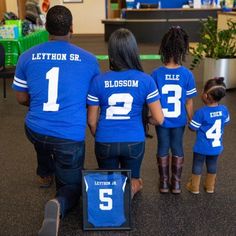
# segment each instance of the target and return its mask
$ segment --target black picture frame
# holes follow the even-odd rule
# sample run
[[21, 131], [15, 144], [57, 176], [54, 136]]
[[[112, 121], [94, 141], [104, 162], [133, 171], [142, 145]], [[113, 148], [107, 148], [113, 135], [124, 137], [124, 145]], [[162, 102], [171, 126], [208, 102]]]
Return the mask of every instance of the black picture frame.
[[[83, 230], [131, 230], [131, 171], [122, 169], [123, 170], [82, 170], [82, 187], [83, 209]], [[101, 210], [101, 206], [108, 208], [110, 204], [112, 207], [111, 209]], [[106, 199], [102, 202], [101, 198]], [[108, 193], [103, 191], [108, 191], [112, 191]], [[123, 184], [121, 187], [121, 182]]]

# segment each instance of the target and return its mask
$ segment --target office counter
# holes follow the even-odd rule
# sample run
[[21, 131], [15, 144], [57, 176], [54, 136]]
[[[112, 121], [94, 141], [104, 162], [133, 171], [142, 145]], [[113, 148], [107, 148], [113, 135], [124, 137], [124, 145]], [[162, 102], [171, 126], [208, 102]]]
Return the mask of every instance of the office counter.
[[216, 19], [217, 19], [217, 13], [222, 9], [212, 8], [205, 8], [197, 9], [189, 8], [187, 9], [180, 8], [176, 9], [123, 9], [122, 12], [123, 18], [115, 19], [109, 19], [101, 20], [105, 28], [105, 40], [108, 40], [112, 32], [119, 28], [123, 27], [131, 30], [134, 34], [138, 42], [147, 43], [160, 43], [161, 40], [165, 32], [172, 26], [179, 26], [186, 30], [189, 36], [191, 42], [195, 42], [199, 41], [200, 37], [201, 21], [207, 19], [208, 15]]

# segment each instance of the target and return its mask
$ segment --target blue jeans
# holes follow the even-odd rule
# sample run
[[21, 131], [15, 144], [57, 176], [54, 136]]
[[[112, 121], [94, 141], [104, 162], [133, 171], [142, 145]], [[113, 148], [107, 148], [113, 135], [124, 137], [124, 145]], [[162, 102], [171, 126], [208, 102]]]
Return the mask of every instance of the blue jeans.
[[82, 171], [84, 163], [85, 151], [85, 145], [84, 141], [79, 142], [75, 141], [48, 136], [37, 133], [25, 126], [25, 131], [28, 138], [34, 145], [40, 165], [42, 162], [44, 165], [37, 167], [40, 173], [48, 170], [51, 168], [46, 168], [44, 171], [45, 164], [53, 162], [53, 166], [55, 171], [56, 185], [56, 191], [57, 189], [56, 197], [60, 204], [61, 210], [61, 216], [64, 217], [68, 210], [69, 210], [76, 205], [79, 199], [81, 193]]
[[131, 171], [131, 177], [134, 178], [140, 178], [140, 170], [142, 161], [144, 156], [145, 146], [145, 142], [130, 142], [108, 143], [104, 143], [96, 142], [95, 145], [95, 152], [99, 168], [104, 169], [120, 169], [118, 168], [126, 169], [130, 169]]
[[158, 140], [158, 146], [157, 153], [158, 157], [162, 157], [170, 155], [169, 154], [169, 150], [171, 150], [172, 155], [175, 156], [182, 157], [184, 156], [183, 145], [183, 138], [185, 127], [186, 126], [174, 128], [167, 128], [160, 126], [155, 126]]
[[206, 163], [207, 173], [212, 174], [216, 174], [217, 170], [217, 167], [218, 155], [204, 155], [197, 153], [194, 152], [193, 155], [193, 160], [192, 173], [196, 175], [201, 175], [202, 173], [203, 166], [206, 161]]

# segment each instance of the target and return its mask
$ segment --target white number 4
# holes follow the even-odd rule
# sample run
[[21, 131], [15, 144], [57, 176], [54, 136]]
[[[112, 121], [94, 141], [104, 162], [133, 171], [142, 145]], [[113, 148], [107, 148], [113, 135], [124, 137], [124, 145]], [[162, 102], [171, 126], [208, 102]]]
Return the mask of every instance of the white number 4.
[[221, 120], [219, 119], [217, 119], [213, 125], [208, 131], [207, 129], [206, 136], [209, 139], [213, 139], [212, 146], [215, 147], [221, 146], [221, 144], [220, 139], [222, 134], [221, 131]]
[[111, 197], [112, 193], [112, 189], [99, 189], [99, 199], [102, 203], [99, 204], [99, 208], [102, 210], [110, 210], [114, 207], [113, 206], [112, 198], [110, 197], [104, 196], [106, 195], [110, 195]]

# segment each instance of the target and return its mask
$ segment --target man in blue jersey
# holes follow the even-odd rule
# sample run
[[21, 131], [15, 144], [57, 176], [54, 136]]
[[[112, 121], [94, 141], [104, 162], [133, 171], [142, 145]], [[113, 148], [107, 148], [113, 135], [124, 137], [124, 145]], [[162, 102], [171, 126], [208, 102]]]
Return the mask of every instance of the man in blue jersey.
[[[55, 199], [51, 200], [46, 204], [45, 213], [45, 218], [42, 227], [39, 232], [39, 235], [58, 235], [59, 217], [63, 217], [68, 210], [75, 206], [79, 198], [81, 190], [81, 171], [83, 167], [85, 150], [86, 110], [86, 97], [91, 79], [99, 73], [99, 67], [96, 58], [88, 52], [76, 46], [69, 43], [70, 36], [72, 32], [72, 16], [70, 11], [64, 6], [55, 6], [48, 10], [46, 18], [46, 28], [50, 35], [50, 41], [32, 48], [20, 56], [13, 84], [13, 89], [16, 90], [16, 96], [17, 100], [20, 104], [30, 106], [25, 121], [25, 128], [27, 136], [34, 145], [37, 155], [39, 161], [38, 174], [46, 176], [55, 171], [57, 193]], [[48, 167], [48, 160], [53, 161], [54, 171]]]

